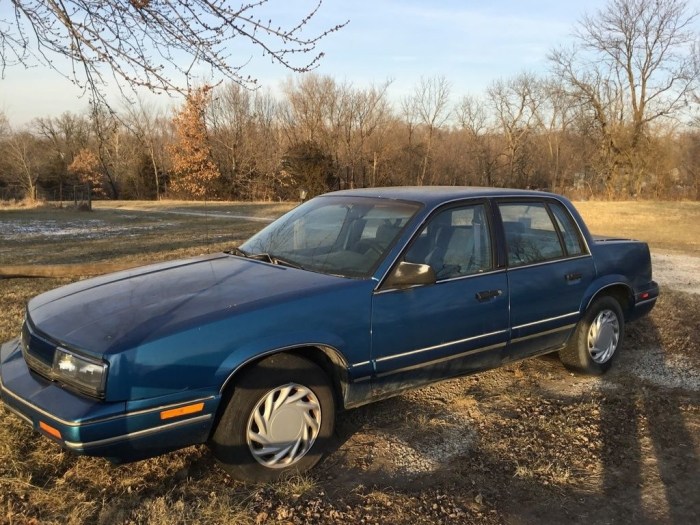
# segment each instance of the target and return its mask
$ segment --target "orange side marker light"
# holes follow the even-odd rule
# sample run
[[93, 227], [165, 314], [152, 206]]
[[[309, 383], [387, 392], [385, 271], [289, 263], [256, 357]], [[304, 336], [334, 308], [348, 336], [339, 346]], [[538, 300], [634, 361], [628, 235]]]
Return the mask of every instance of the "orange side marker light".
[[60, 440], [62, 439], [61, 433], [58, 429], [54, 428], [42, 421], [40, 421], [39, 424], [40, 429], [41, 429], [48, 434]]
[[204, 402], [198, 403], [177, 408], [163, 411], [160, 414], [160, 419], [163, 420], [177, 417], [190, 414], [196, 413], [202, 411], [204, 407]]

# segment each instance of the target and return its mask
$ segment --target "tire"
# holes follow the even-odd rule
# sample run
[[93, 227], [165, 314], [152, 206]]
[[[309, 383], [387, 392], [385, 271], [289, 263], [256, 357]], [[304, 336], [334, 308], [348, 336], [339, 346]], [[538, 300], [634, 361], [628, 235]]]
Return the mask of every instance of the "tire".
[[258, 483], [271, 481], [307, 471], [319, 461], [333, 433], [335, 414], [335, 405], [333, 391], [328, 376], [319, 366], [304, 358], [289, 354], [276, 354], [261, 361], [241, 374], [236, 380], [232, 392], [209, 443], [214, 455], [231, 477], [243, 481]]
[[624, 337], [624, 317], [619, 303], [612, 296], [604, 296], [595, 300], [586, 311], [578, 324], [574, 333], [564, 349], [559, 352], [560, 359], [567, 368], [575, 372], [591, 375], [600, 375], [606, 372], [622, 348]]

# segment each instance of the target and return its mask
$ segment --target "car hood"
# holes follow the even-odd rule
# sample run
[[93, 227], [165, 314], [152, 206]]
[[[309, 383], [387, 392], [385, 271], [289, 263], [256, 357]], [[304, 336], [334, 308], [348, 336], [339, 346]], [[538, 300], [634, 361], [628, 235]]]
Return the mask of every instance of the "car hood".
[[348, 283], [352, 280], [222, 254], [153, 265], [84, 280], [41, 294], [30, 301], [27, 308], [28, 316], [35, 330], [60, 344], [97, 354], [118, 352], [184, 330], [199, 326], [255, 308], [259, 308]]

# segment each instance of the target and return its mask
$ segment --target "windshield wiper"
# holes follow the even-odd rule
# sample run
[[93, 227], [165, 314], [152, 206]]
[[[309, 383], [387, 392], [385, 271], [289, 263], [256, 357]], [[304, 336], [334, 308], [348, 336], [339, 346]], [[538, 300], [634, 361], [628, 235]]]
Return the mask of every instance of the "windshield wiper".
[[270, 253], [263, 252], [258, 254], [248, 254], [248, 257], [254, 259], [268, 262], [272, 264], [285, 266], [297, 269], [304, 269], [301, 265], [295, 262], [278, 256]]
[[233, 249], [225, 251], [224, 253], [230, 254], [247, 258], [252, 257], [249, 253], [244, 251], [237, 247], [234, 247]]
[[304, 269], [301, 265], [293, 261], [265, 252], [253, 254], [236, 247], [224, 253], [226, 253], [256, 260], [264, 261], [272, 264], [285, 266], [297, 269]]
[[265, 254], [273, 264], [286, 266], [297, 269], [304, 269], [301, 265], [293, 261], [268, 253], [269, 254]]

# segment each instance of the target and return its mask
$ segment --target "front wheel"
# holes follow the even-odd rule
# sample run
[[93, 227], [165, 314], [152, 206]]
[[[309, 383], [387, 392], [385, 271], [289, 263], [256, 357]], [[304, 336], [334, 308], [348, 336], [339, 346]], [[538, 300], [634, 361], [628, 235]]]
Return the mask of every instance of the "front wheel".
[[232, 394], [211, 439], [210, 445], [215, 456], [231, 476], [242, 481], [263, 482], [275, 480], [290, 474], [303, 472], [314, 466], [320, 459], [333, 432], [335, 412], [333, 392], [328, 377], [320, 367], [305, 358], [288, 354], [279, 354], [264, 359], [252, 368], [246, 371], [236, 380]]
[[613, 297], [604, 296], [595, 300], [584, 314], [566, 347], [558, 353], [563, 364], [568, 368], [576, 372], [592, 375], [599, 375], [605, 373], [610, 367], [614, 358], [619, 352], [622, 346], [624, 337], [624, 318], [619, 304]]

